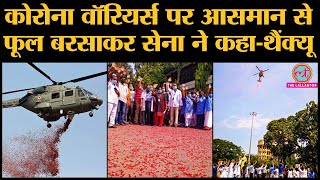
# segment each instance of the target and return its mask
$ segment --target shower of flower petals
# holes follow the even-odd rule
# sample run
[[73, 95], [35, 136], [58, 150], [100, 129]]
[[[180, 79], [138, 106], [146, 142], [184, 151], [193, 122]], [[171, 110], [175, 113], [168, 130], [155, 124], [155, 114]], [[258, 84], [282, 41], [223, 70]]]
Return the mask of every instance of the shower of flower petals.
[[212, 131], [187, 128], [161, 127], [154, 126], [127, 125], [112, 129], [108, 129], [108, 177], [212, 177]]

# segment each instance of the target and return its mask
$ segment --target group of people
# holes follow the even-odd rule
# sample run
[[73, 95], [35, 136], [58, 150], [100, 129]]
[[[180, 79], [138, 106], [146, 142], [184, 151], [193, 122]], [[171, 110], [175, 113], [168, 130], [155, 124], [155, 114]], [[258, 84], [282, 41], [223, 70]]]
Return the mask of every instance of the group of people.
[[237, 162], [233, 160], [231, 161], [219, 161], [218, 164], [214, 164], [213, 169], [213, 178], [220, 178], [316, 178], [316, 175], [312, 168], [306, 166], [302, 164], [294, 167], [292, 165], [288, 166], [281, 162], [277, 165], [272, 165], [269, 167], [265, 164], [260, 165], [256, 163], [251, 164], [243, 163], [242, 164], [241, 160]]
[[181, 126], [186, 127], [190, 127], [208, 130], [212, 128], [212, 97], [212, 89], [211, 85], [208, 86], [205, 92], [201, 90], [189, 90], [184, 84], [180, 91], [176, 83], [171, 83], [171, 78], [161, 86], [156, 85], [143, 85], [142, 78], [138, 77], [137, 81], [134, 85], [130, 83], [130, 77], [124, 68], [120, 68], [115, 65], [108, 67], [108, 109], [108, 128], [115, 128], [119, 125], [123, 125], [132, 124], [164, 126], [176, 127]]

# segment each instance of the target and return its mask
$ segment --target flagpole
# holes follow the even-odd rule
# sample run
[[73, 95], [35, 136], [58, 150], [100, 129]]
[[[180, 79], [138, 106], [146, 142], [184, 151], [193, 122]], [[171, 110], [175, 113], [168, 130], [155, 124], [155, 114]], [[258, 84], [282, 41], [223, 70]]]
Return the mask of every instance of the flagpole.
[[253, 117], [252, 118], [251, 133], [250, 138], [249, 153], [248, 164], [252, 163], [250, 161], [251, 151], [252, 137], [253, 122], [254, 116], [258, 115], [257, 114], [256, 112], [253, 112], [249, 114]]

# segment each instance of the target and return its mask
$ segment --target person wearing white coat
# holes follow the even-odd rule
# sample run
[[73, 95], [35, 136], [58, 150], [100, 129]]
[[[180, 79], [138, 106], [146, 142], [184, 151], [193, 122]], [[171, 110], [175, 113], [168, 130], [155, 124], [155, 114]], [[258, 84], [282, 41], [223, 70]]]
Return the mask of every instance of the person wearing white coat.
[[227, 178], [228, 177], [226, 168], [228, 168], [223, 165], [221, 165], [219, 169], [220, 173], [220, 178]]
[[302, 166], [300, 169], [300, 167], [298, 168], [299, 172], [299, 177], [302, 178], [308, 178], [308, 172], [306, 168], [304, 167], [306, 166]]
[[179, 110], [181, 109], [183, 105], [182, 96], [182, 92], [178, 89], [177, 88], [177, 84], [174, 83], [171, 90], [170, 86], [169, 88], [169, 83], [166, 83], [166, 91], [169, 92], [169, 100], [168, 105], [170, 108], [170, 126], [173, 126], [173, 123], [176, 128], [178, 125]]
[[288, 171], [288, 178], [294, 178], [293, 175], [293, 167], [291, 166]]
[[240, 162], [235, 164], [234, 169], [234, 177], [236, 178], [240, 178], [241, 174], [240, 166], [241, 162], [240, 160]]
[[228, 169], [228, 178], [233, 178], [234, 177], [233, 170], [234, 164], [234, 160], [231, 160], [233, 161], [229, 164]]

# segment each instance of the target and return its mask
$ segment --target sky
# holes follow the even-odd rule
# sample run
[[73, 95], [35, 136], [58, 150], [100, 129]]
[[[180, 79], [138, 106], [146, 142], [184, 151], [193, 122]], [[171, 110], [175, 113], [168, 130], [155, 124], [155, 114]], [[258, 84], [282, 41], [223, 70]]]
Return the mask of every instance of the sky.
[[[259, 139], [263, 139], [263, 136], [266, 132], [266, 125], [272, 120], [288, 117], [305, 108], [307, 103], [312, 100], [318, 103], [318, 88], [286, 88], [286, 82], [294, 82], [292, 75], [292, 70], [296, 63], [214, 63], [214, 138], [224, 139], [232, 142], [237, 145], [242, 147], [246, 153], [249, 153], [251, 119], [250, 112], [256, 111], [257, 115], [254, 119], [251, 154], [257, 154], [257, 144]], [[313, 76], [310, 82], [318, 82], [318, 63], [309, 63], [313, 71]], [[266, 71], [259, 87], [257, 87], [258, 76], [252, 76], [258, 72], [256, 65], [261, 69], [271, 69]]]
[[[81, 86], [87, 90], [99, 96], [104, 100], [99, 110], [95, 110], [92, 118], [86, 113], [75, 115], [73, 120], [66, 133], [63, 134], [59, 147], [60, 151], [60, 172], [59, 177], [106, 177], [107, 160], [107, 148], [106, 139], [107, 135], [106, 128], [106, 76], [102, 76], [87, 80], [77, 83], [70, 83], [65, 85], [74, 86]], [[2, 63], [2, 92], [20, 89], [38, 87], [44, 85], [48, 85], [52, 84], [50, 81], [26, 63]], [[2, 109], [3, 140], [39, 130], [46, 129], [46, 122], [35, 114], [21, 107]], [[56, 81], [65, 81], [100, 72], [106, 71], [106, 64], [102, 63], [33, 63], [38, 67]], [[27, 92], [21, 92], [1, 96], [3, 100], [22, 97]], [[66, 121], [63, 117], [60, 120], [52, 123], [52, 127], [62, 124]]]

